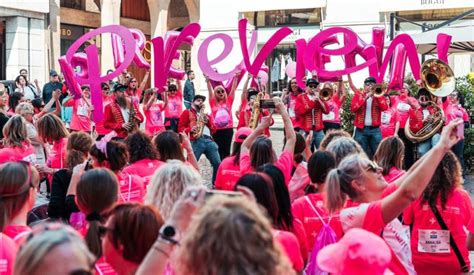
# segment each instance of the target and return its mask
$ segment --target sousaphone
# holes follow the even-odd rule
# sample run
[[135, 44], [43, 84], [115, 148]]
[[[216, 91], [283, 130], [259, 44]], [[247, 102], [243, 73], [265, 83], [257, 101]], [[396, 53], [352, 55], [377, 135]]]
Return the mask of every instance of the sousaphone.
[[[447, 96], [453, 92], [455, 88], [455, 78], [452, 70], [449, 65], [439, 59], [429, 59], [422, 64], [421, 73], [421, 79], [426, 89], [435, 97], [443, 97]], [[436, 102], [429, 101], [427, 106], [431, 106], [434, 110], [432, 117], [433, 119], [425, 124], [422, 129], [415, 133], [412, 132], [410, 128], [410, 120], [408, 119], [404, 129], [406, 137], [414, 143], [422, 142], [430, 138], [441, 129], [444, 123], [444, 115], [443, 111]]]

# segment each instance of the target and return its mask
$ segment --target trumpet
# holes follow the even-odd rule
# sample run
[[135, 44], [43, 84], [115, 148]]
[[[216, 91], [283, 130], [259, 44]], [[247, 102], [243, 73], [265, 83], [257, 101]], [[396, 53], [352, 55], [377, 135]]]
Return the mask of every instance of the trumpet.
[[443, 97], [448, 95], [454, 91], [455, 87], [455, 82], [454, 73], [450, 67], [444, 62], [439, 59], [430, 59], [425, 61], [422, 65], [421, 72], [421, 78], [423, 83], [427, 90], [435, 96], [439, 97]]
[[329, 101], [332, 97], [334, 94], [334, 89], [331, 83], [325, 83], [323, 87], [320, 92], [320, 96], [323, 101]]
[[373, 93], [374, 97], [379, 97], [384, 96], [385, 91], [384, 90], [384, 85], [382, 84], [376, 84], [372, 86], [371, 90]]

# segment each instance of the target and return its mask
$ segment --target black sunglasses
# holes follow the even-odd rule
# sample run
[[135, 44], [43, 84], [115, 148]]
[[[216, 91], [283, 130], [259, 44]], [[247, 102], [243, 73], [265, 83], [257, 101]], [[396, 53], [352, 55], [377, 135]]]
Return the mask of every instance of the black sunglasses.
[[308, 85], [309, 88], [317, 88], [317, 85]]

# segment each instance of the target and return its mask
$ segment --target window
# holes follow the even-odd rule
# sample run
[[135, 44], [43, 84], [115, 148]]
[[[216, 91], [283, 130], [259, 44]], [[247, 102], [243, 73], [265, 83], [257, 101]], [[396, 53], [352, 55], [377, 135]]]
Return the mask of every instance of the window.
[[321, 8], [312, 8], [310, 9], [286, 10], [258, 11], [259, 12], [247, 12], [243, 13], [244, 17], [248, 18], [250, 23], [256, 25], [256, 27], [272, 27], [290, 25], [319, 25], [321, 21]]
[[84, 10], [85, 6], [85, 0], [61, 0], [60, 3], [60, 7], [63, 7], [75, 9]]

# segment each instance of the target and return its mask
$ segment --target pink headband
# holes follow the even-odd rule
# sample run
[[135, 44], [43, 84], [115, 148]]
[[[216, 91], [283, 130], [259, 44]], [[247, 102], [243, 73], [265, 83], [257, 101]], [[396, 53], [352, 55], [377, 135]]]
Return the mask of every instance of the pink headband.
[[96, 148], [100, 150], [108, 159], [107, 152], [107, 145], [112, 139], [113, 138], [117, 136], [117, 132], [113, 131], [111, 132], [103, 137], [103, 138], [95, 143]]

